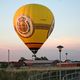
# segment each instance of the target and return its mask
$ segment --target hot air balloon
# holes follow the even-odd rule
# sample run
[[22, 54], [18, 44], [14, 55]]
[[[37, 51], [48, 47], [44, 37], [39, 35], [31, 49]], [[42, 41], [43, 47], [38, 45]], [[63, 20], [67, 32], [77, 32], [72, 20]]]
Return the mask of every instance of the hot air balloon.
[[19, 8], [16, 12], [14, 16], [14, 23], [13, 21], [14, 25], [14, 28], [20, 38], [25, 44], [33, 53], [33, 57], [36, 57], [36, 54], [37, 52], [43, 44], [48, 38], [52, 31], [54, 27], [54, 21], [55, 23], [54, 18], [54, 17], [51, 11], [46, 7], [42, 5], [38, 4], [29, 4], [25, 5]]

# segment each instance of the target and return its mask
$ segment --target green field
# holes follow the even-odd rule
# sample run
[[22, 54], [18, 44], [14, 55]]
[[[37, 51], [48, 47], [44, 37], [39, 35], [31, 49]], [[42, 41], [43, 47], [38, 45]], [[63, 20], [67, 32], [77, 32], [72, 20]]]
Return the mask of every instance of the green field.
[[[0, 70], [0, 80], [29, 80], [30, 79], [30, 80], [35, 80], [37, 76], [37, 79], [41, 79], [42, 76], [44, 77], [44, 80], [50, 80], [48, 79], [49, 74], [48, 73], [49, 71], [43, 70], [43, 71], [41, 70], [41, 71], [38, 71], [38, 70], [30, 70], [30, 69], [2, 69]], [[55, 79], [55, 80], [58, 80], [54, 77], [54, 79], [51, 79], [51, 80], [54, 80]], [[52, 76], [54, 74], [55, 71], [53, 71]], [[44, 73], [44, 74], [43, 73]], [[43, 74], [43, 75], [42, 75]]]
[[[14, 68], [0, 69], [0, 80], [59, 80], [59, 69], [61, 68], [51, 67], [53, 68], [50, 67], [46, 68], [32, 67], [33, 68], [27, 67], [29, 68], [22, 68], [16, 69]], [[76, 69], [76, 72], [80, 72], [80, 68], [62, 68], [61, 73], [62, 77], [66, 75], [67, 74], [74, 73]]]
[[18, 71], [14, 72], [16, 71], [12, 71], [0, 70], [0, 80], [28, 80], [29, 75], [27, 71], [19, 71], [21, 72]]

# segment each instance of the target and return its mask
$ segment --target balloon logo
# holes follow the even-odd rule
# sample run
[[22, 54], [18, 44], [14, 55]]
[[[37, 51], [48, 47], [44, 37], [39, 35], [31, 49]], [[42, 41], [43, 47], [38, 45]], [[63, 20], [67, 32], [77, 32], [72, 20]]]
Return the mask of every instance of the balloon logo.
[[48, 38], [52, 31], [53, 31], [54, 25], [55, 22], [54, 17], [51, 11], [46, 7], [42, 5], [38, 4], [27, 4], [29, 5], [25, 5], [19, 8], [16, 12], [14, 18], [14, 28], [18, 35], [24, 43], [33, 53], [34, 54], [33, 57], [36, 57], [36, 55], [35, 55], [40, 48], [43, 44]]
[[32, 34], [33, 30], [33, 27], [31, 21], [28, 17], [21, 15], [17, 20], [16, 27], [15, 27], [18, 33], [23, 37], [28, 37]]

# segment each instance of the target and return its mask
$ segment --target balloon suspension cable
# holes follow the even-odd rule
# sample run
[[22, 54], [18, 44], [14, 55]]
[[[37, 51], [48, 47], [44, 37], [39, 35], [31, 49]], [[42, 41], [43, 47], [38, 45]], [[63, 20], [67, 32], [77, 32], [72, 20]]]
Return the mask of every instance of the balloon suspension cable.
[[33, 54], [32, 57], [34, 61], [36, 57], [36, 54], [37, 50], [35, 49], [36, 50], [32, 50]]
[[35, 61], [37, 51], [39, 50], [37, 49], [31, 49], [31, 50], [33, 53], [32, 57]]

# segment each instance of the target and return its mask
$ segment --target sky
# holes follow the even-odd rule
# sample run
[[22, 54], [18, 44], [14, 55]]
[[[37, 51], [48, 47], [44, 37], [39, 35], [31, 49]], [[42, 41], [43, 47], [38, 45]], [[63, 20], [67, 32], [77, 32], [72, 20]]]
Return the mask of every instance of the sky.
[[59, 58], [59, 53], [57, 48], [55, 48], [59, 45], [61, 45], [65, 47], [62, 50], [62, 60], [65, 60], [65, 53], [68, 53], [68, 59], [73, 60], [80, 60], [80, 0], [0, 0], [0, 61], [7, 61], [8, 59], [8, 48], [10, 51], [10, 61], [16, 61], [20, 59], [20, 57], [24, 57], [28, 59], [32, 59], [32, 53], [25, 45], [20, 38], [19, 38], [14, 29], [13, 23], [13, 19], [14, 15], [17, 10], [17, 9], [26, 4], [36, 3], [37, 4], [41, 4], [48, 7], [52, 12], [54, 14], [55, 20], [55, 24], [54, 29], [50, 36], [49, 37], [43, 45], [39, 50], [37, 53], [37, 55], [38, 57], [45, 56], [50, 60], [60, 59]]

